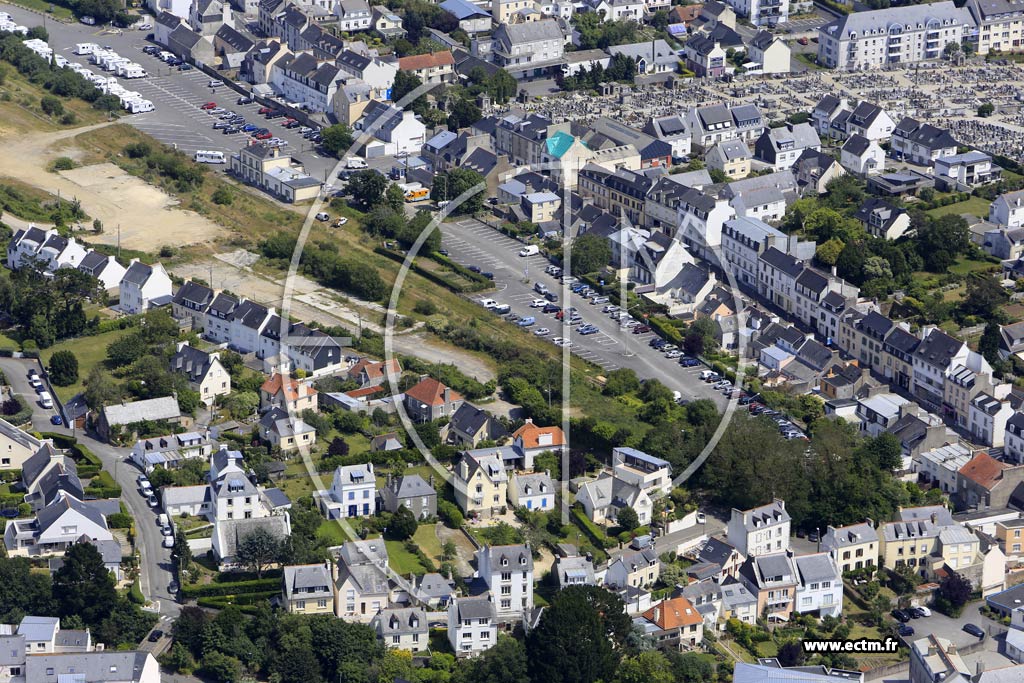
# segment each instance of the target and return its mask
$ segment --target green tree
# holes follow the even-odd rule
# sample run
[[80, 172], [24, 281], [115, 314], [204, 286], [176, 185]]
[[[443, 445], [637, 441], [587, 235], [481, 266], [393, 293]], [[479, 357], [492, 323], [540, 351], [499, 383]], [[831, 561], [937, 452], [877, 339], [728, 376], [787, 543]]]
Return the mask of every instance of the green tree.
[[536, 627], [527, 635], [528, 666], [532, 683], [589, 683], [612, 680], [626, 639], [631, 630], [631, 623], [620, 597], [600, 587], [590, 586], [570, 586], [555, 594]]
[[405, 206], [405, 195], [401, 187], [397, 184], [390, 184], [385, 191], [384, 199], [384, 203], [381, 208], [389, 208], [400, 220]]
[[[417, 75], [409, 71], [399, 70], [396, 74], [392, 88], [391, 98], [393, 102], [398, 103], [409, 93], [421, 85], [422, 81]], [[412, 109], [407, 104], [406, 109]]]
[[675, 683], [675, 678], [668, 660], [660, 650], [648, 650], [639, 654], [635, 657], [628, 657], [620, 663], [615, 679], [615, 683]]
[[612, 259], [612, 251], [608, 240], [594, 233], [585, 233], [571, 241], [571, 270], [573, 275], [580, 276], [596, 272], [609, 265]]
[[215, 650], [202, 657], [201, 668], [202, 673], [217, 683], [236, 683], [242, 677], [242, 664], [238, 658], [223, 654]]
[[986, 325], [983, 333], [979, 341], [978, 350], [991, 365], [1000, 362], [1000, 357], [999, 352], [1001, 341], [1000, 327], [998, 323], [989, 321]]
[[792, 640], [784, 643], [779, 647], [778, 655], [779, 663], [785, 667], [793, 667], [800, 666], [804, 663], [806, 656], [801, 642]]
[[54, 353], [51, 358], [49, 364], [49, 378], [54, 385], [63, 387], [75, 384], [79, 378], [79, 372], [78, 359], [72, 351], [68, 350], [61, 350]]
[[505, 634], [499, 634], [496, 644], [476, 658], [460, 663], [459, 667], [453, 672], [452, 683], [529, 683], [528, 663], [526, 650], [522, 642]]
[[960, 611], [970, 598], [973, 588], [970, 581], [961, 574], [957, 572], [949, 572], [941, 581], [937, 590], [937, 597], [949, 604], [952, 614], [959, 614]]
[[467, 127], [480, 120], [483, 114], [480, 108], [472, 100], [461, 97], [456, 99], [449, 114], [447, 123], [449, 130], [456, 132], [461, 129]]
[[174, 545], [172, 549], [172, 557], [178, 572], [179, 582], [182, 578], [180, 574], [181, 570], [189, 566], [192, 561], [192, 554], [186, 537], [183, 528], [179, 527], [176, 531]]
[[45, 114], [52, 117], [60, 117], [64, 112], [64, 108], [62, 102], [58, 98], [51, 95], [44, 95], [40, 101], [40, 107]]
[[625, 506], [620, 509], [616, 516], [616, 523], [627, 531], [632, 531], [640, 525], [639, 518], [635, 510], [629, 506]]
[[112, 377], [99, 366], [95, 366], [90, 372], [85, 382], [84, 398], [87, 406], [91, 409], [96, 410], [119, 401], [121, 397], [121, 390]]
[[974, 315], [998, 322], [1003, 318], [1002, 308], [1009, 300], [1009, 294], [991, 274], [973, 273], [967, 278], [966, 289], [966, 294], [961, 308], [966, 315]]
[[387, 528], [388, 535], [397, 540], [406, 540], [410, 538], [414, 535], [418, 525], [415, 515], [406, 507], [402, 504], [392, 516]]
[[95, 546], [89, 543], [76, 543], [66, 551], [63, 564], [53, 575], [53, 596], [62, 617], [77, 615], [90, 627], [96, 627], [109, 615], [118, 598], [113, 578]]
[[354, 174], [350, 179], [347, 187], [357, 205], [366, 210], [373, 208], [382, 202], [388, 183], [387, 179], [381, 174], [376, 171], [368, 169]]
[[337, 158], [351, 149], [354, 142], [353, 130], [348, 126], [344, 124], [336, 124], [324, 128], [321, 132], [321, 146], [329, 153]]
[[640, 383], [634, 370], [627, 368], [620, 368], [607, 373], [605, 385], [602, 392], [610, 396], [620, 396], [624, 394], [636, 391], [639, 387]]
[[927, 221], [925, 225], [918, 228], [917, 243], [918, 252], [927, 271], [938, 273], [945, 272], [961, 254], [966, 253], [970, 247], [969, 229], [965, 219], [957, 215], [948, 214], [935, 219]]
[[282, 550], [282, 543], [264, 528], [258, 526], [241, 539], [236, 548], [236, 558], [239, 564], [256, 573], [258, 578], [262, 578], [262, 574], [270, 565], [275, 563], [279, 560]]
[[985, 118], [990, 116], [994, 113], [995, 109], [994, 105], [990, 102], [985, 102], [978, 107], [977, 112], [978, 117]]
[[479, 190], [468, 196], [453, 212], [458, 215], [474, 214], [482, 210], [484, 193], [484, 177], [476, 171], [468, 168], [456, 168], [436, 175], [431, 190], [431, 200], [435, 201], [454, 200], [464, 193], [480, 186]]
[[837, 261], [845, 246], [844, 242], [834, 237], [823, 243], [819, 244], [815, 252], [815, 257], [818, 262], [824, 266], [829, 267], [836, 265]]

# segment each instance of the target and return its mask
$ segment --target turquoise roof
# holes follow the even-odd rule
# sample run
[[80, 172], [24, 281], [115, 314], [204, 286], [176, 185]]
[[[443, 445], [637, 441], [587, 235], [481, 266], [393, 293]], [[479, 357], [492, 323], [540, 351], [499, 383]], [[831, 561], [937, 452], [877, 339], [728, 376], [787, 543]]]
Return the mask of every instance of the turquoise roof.
[[548, 154], [553, 157], [559, 159], [569, 150], [575, 141], [575, 137], [565, 132], [557, 132], [546, 139], [546, 143]]

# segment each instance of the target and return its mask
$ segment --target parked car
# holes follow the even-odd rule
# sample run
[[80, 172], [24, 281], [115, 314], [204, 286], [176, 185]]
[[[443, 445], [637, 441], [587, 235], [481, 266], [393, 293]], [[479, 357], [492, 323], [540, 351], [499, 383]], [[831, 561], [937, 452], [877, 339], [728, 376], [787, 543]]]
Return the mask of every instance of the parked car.
[[904, 623], [899, 626], [898, 630], [898, 634], [903, 637], [909, 637], [915, 635], [915, 631], [913, 627], [912, 627]]
[[534, 331], [535, 336], [545, 336], [550, 333], [549, 329], [545, 327], [541, 327]]
[[200, 106], [200, 110], [208, 111], [217, 108], [216, 102], [206, 102]]
[[[892, 610], [891, 615], [898, 621], [902, 623], [908, 622], [911, 618], [909, 614], [903, 610], [897, 608]], [[964, 626], [964, 630], [970, 632], [967, 627], [973, 625], [968, 624]]]
[[930, 617], [932, 613], [928, 607], [924, 606], [919, 606], [915, 608], [919, 613], [921, 617]]
[[979, 638], [985, 638], [985, 632], [980, 628], [976, 625], [972, 623], [967, 623], [961, 628], [966, 632]]
[[648, 325], [644, 324], [640, 324], [633, 328], [633, 334], [641, 334], [646, 333], [651, 331], [651, 329]]
[[533, 299], [530, 304], [530, 308], [541, 308], [543, 307], [548, 303], [543, 299]]
[[542, 309], [542, 312], [546, 314], [555, 313], [559, 312], [561, 309], [560, 307], [554, 304], [550, 303], [546, 303]]
[[159, 641], [163, 637], [164, 633], [161, 629], [156, 629], [149, 634], [147, 640], [154, 643]]
[[254, 102], [254, 97], [251, 95], [245, 95], [237, 98], [236, 104], [240, 105], [249, 104]]
[[52, 425], [59, 426], [63, 424], [62, 418], [59, 414], [55, 414], [50, 417], [50, 421]]

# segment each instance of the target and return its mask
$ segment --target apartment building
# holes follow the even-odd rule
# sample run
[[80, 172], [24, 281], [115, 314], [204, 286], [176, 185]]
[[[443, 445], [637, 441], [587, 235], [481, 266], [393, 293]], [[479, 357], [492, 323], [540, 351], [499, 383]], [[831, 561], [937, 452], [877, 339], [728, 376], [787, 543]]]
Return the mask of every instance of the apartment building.
[[759, 257], [768, 249], [773, 248], [780, 251], [787, 251], [788, 236], [759, 219], [742, 216], [726, 221], [722, 229], [721, 246], [722, 253], [727, 265], [733, 273], [739, 286], [749, 290], [757, 289]]
[[1024, 38], [1024, 6], [1013, 0], [968, 0], [965, 6], [977, 25], [977, 43], [975, 49], [976, 53], [983, 56], [995, 51], [1002, 52], [1019, 52]]
[[750, 22], [756, 26], [772, 27], [787, 22], [790, 11], [790, 5], [789, 0], [728, 0], [728, 4], [734, 9], [737, 15], [748, 18]]
[[868, 519], [864, 522], [837, 528], [829, 526], [821, 540], [821, 548], [829, 553], [843, 573], [876, 565], [879, 552], [879, 537], [872, 520]]
[[732, 509], [727, 529], [727, 540], [737, 551], [746, 556], [754, 556], [787, 551], [789, 547], [789, 542], [791, 519], [785, 508], [785, 501], [776, 498], [772, 503], [745, 511]]
[[498, 621], [517, 621], [525, 613], [532, 609], [534, 604], [534, 581], [532, 552], [529, 543], [522, 545], [494, 546], [485, 546], [475, 552], [478, 574], [494, 598]]
[[968, 11], [963, 8], [957, 8], [951, 0], [925, 5], [913, 5], [850, 13], [819, 28], [818, 62], [828, 67], [843, 70], [863, 70], [880, 68], [888, 64], [910, 64], [940, 58], [947, 43], [961, 43], [974, 24]]

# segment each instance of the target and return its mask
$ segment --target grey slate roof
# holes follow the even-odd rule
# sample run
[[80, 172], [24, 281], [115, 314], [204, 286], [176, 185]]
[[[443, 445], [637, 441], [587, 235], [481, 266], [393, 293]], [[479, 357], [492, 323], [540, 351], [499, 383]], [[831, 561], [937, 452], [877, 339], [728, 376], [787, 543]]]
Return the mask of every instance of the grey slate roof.
[[143, 651], [128, 651], [104, 650], [99, 652], [59, 654], [43, 654], [27, 657], [23, 671], [25, 680], [35, 683], [54, 683], [72, 681], [85, 681], [89, 683], [99, 683], [105, 681], [132, 682], [138, 681], [151, 654]]
[[931, 365], [943, 369], [948, 367], [953, 357], [962, 347], [963, 343], [938, 329], [933, 329], [920, 343], [914, 352], [914, 356]]
[[493, 603], [485, 597], [469, 597], [457, 599], [454, 603], [454, 609], [456, 609], [459, 621], [474, 619], [488, 619], [492, 621], [496, 619], [496, 611]]
[[409, 607], [407, 608], [390, 608], [381, 610], [374, 618], [371, 624], [386, 644], [390, 642], [389, 636], [421, 633], [426, 633], [428, 629], [426, 611], [419, 607]]
[[545, 473], [533, 473], [531, 474], [519, 474], [513, 477], [513, 482], [516, 486], [518, 495], [522, 497], [537, 495], [543, 493], [554, 494], [555, 488], [550, 476]]
[[834, 581], [841, 578], [835, 562], [825, 553], [818, 553], [814, 554], [798, 556], [794, 559], [803, 584], [807, 584], [825, 581]]
[[855, 133], [849, 137], [842, 147], [842, 151], [845, 151], [859, 157], [867, 152], [871, 143], [867, 138], [857, 133]]
[[283, 579], [285, 595], [290, 598], [293, 594], [310, 593], [322, 588], [327, 592], [332, 592], [332, 580], [330, 572], [324, 564], [286, 566], [283, 570]]
[[436, 492], [419, 474], [412, 474], [395, 478], [386, 486], [394, 492], [396, 499], [401, 500], [408, 498], [427, 496], [436, 496]]
[[953, 20], [958, 24], [971, 25], [971, 17], [966, 9], [956, 7], [951, 0], [924, 5], [913, 5], [863, 12], [853, 12], [823, 26], [822, 30], [843, 40], [852, 33], [862, 36], [873, 33], [887, 36], [890, 25], [909, 25], [924, 24], [933, 19], [941, 23], [945, 20]]

